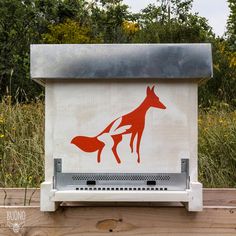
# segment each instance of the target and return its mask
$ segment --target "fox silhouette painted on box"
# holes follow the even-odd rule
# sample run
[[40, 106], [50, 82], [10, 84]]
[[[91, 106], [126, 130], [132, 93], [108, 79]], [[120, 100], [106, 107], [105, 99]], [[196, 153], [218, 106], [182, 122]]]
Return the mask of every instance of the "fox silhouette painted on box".
[[102, 140], [102, 136], [107, 135], [111, 137], [113, 141], [113, 145], [111, 149], [118, 164], [122, 162], [117, 152], [117, 146], [122, 140], [123, 135], [131, 134], [130, 143], [131, 152], [133, 152], [134, 147], [134, 142], [136, 135], [137, 137], [136, 144], [137, 162], [140, 163], [140, 145], [143, 132], [145, 125], [145, 116], [150, 107], [162, 109], [166, 109], [166, 106], [160, 101], [158, 96], [154, 93], [154, 85], [152, 88], [148, 87], [146, 91], [146, 96], [142, 103], [135, 109], [129, 113], [122, 116], [114, 120], [100, 133], [96, 137], [78, 136], [74, 137], [70, 142], [75, 145], [83, 151], [86, 152], [93, 152], [97, 151], [97, 162], [100, 163], [101, 159], [101, 154], [103, 149], [107, 144]]

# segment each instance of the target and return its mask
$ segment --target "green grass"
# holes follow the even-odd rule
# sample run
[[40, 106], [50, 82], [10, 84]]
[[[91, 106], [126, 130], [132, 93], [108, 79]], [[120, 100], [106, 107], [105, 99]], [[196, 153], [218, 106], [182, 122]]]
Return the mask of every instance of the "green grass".
[[223, 111], [211, 110], [206, 113], [204, 112], [200, 112], [199, 117], [199, 145], [198, 149], [199, 157], [199, 177], [200, 181], [204, 184], [204, 187], [236, 187], [236, 111], [232, 112], [228, 111]]
[[44, 130], [43, 126], [44, 118], [44, 104], [40, 101], [29, 104], [20, 104], [9, 106], [6, 98], [0, 105], [0, 187], [38, 187], [44, 178], [44, 172], [43, 168], [44, 162], [44, 141]]
[[[8, 105], [9, 101], [5, 99], [0, 104], [0, 187], [38, 187], [44, 178], [44, 141], [44, 105], [42, 101], [38, 101], [28, 104], [22, 104]], [[220, 112], [217, 109], [206, 112], [201, 111], [199, 115], [199, 178], [205, 187], [236, 187], [236, 112], [228, 111], [222, 111]]]

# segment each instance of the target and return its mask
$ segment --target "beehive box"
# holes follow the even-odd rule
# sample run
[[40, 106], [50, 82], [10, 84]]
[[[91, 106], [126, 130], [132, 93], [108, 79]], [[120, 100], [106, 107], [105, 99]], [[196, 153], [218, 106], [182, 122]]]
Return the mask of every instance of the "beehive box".
[[45, 181], [41, 186], [41, 211], [54, 211], [59, 203], [63, 201], [124, 202], [143, 201], [160, 202], [165, 201], [174, 202], [178, 201], [185, 202], [189, 211], [198, 211], [202, 209], [202, 185], [198, 182], [197, 153], [197, 118], [198, 106], [197, 102], [198, 84], [212, 76], [212, 68], [211, 45], [207, 44], [109, 44], [78, 45], [31, 45], [31, 77], [37, 82], [45, 86], [46, 113], [45, 120]]

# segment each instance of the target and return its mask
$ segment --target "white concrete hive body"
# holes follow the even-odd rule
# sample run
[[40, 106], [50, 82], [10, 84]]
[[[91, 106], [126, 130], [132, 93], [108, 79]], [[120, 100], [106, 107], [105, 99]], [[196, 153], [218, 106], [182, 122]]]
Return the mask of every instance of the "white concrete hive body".
[[178, 201], [185, 202], [189, 211], [198, 211], [202, 209], [202, 185], [198, 182], [197, 153], [197, 94], [199, 82], [212, 77], [212, 67], [211, 44], [106, 44], [78, 45], [31, 45], [31, 76], [36, 82], [45, 85], [46, 95], [45, 140], [45, 181], [41, 186], [41, 211], [54, 211], [59, 202], [66, 201], [107, 201], [117, 202], [150, 201], [154, 202], [169, 201]]

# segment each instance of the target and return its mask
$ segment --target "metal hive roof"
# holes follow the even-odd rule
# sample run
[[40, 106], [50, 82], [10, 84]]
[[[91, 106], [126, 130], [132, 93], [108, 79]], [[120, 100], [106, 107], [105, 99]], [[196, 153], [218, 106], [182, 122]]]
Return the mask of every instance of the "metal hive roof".
[[209, 78], [213, 76], [212, 61], [212, 53], [211, 44], [49, 44], [31, 45], [31, 78], [40, 83], [55, 79], [92, 79], [147, 79], [194, 79], [201, 80]]

